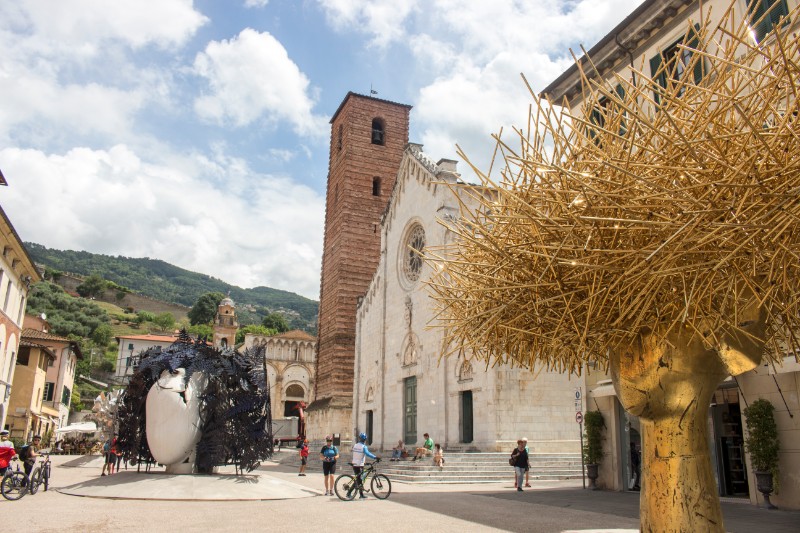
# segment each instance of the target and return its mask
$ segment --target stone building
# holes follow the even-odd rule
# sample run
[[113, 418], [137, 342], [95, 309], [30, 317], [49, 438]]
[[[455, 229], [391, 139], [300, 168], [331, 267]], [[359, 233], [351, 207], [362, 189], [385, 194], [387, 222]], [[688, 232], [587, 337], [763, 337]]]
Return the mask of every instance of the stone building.
[[434, 318], [433, 303], [425, 286], [431, 270], [418, 253], [425, 247], [436, 247], [451, 243], [454, 235], [438, 222], [460, 216], [459, 205], [476, 206], [470, 195], [491, 194], [484, 189], [462, 184], [456, 171], [456, 161], [443, 159], [436, 164], [422, 152], [420, 145], [409, 144], [404, 152], [394, 188], [380, 224], [380, 261], [357, 311], [354, 407], [353, 426], [367, 433], [369, 442], [379, 449], [390, 449], [400, 438], [409, 445], [421, 443], [426, 432], [449, 450], [510, 451], [520, 437], [527, 436], [532, 452], [578, 452], [580, 436], [575, 419], [574, 392], [583, 383], [580, 378], [546, 371], [536, 372], [504, 365], [486, 368], [485, 363], [473, 360], [469, 352], [443, 357], [449, 352], [442, 329], [429, 327]]
[[[780, 437], [780, 492], [772, 495], [772, 501], [780, 507], [800, 509], [800, 442], [800, 417], [795, 416], [800, 410], [800, 364], [795, 354], [787, 354], [781, 366], [763, 366], [724, 382], [717, 388], [710, 407], [710, 448], [719, 494], [723, 496], [749, 498], [754, 504], [759, 501], [753, 470], [743, 444], [745, 421], [742, 410], [757, 398], [766, 398], [773, 404]], [[771, 8], [770, 16], [751, 30], [754, 42], [762, 42], [773, 27], [798, 4], [798, 0], [736, 0], [732, 5], [730, 0], [646, 0], [587, 52], [595, 68], [588, 69], [589, 76], [606, 80], [629, 79], [635, 74], [631, 67], [642, 68], [648, 76], [657, 69], [666, 57], [668, 61], [685, 60], [685, 52], [679, 54], [689, 21], [695, 22], [709, 16], [712, 23], [718, 22], [731, 4], [738, 20], [745, 20], [749, 8], [759, 16]], [[594, 373], [589, 376], [589, 402], [603, 413], [607, 429], [604, 444], [606, 457], [601, 465], [599, 483], [607, 489], [628, 490], [631, 484], [630, 446], [646, 446], [641, 437], [638, 418], [625, 412], [617, 398], [609, 375]], [[572, 65], [541, 92], [555, 102], [567, 100], [573, 110], [579, 109], [583, 98], [579, 69]], [[788, 26], [784, 31], [800, 30], [799, 20], [783, 20]], [[711, 43], [705, 53], [716, 54], [716, 43]], [[702, 69], [694, 75], [702, 83]], [[658, 83], [665, 87], [668, 80], [661, 78]]]
[[115, 337], [118, 343], [118, 351], [114, 377], [118, 383], [126, 384], [135, 371], [138, 366], [141, 352], [153, 347], [157, 347], [166, 348], [173, 344], [178, 338], [174, 335], [163, 335], [144, 334], [140, 335], [124, 335]]
[[315, 381], [316, 339], [304, 331], [294, 330], [271, 336], [245, 334], [244, 348], [263, 347], [265, 351], [266, 367], [271, 399], [271, 411], [274, 419], [283, 417], [298, 416], [297, 406], [302, 402], [307, 405], [310, 401]]
[[313, 400], [308, 409], [307, 432], [310, 438], [321, 438], [328, 433], [340, 433], [344, 439], [350, 439], [352, 407], [356, 303], [369, 284], [379, 259], [380, 233], [380, 217], [386, 207], [408, 137], [410, 106], [349, 92], [331, 119], [331, 137], [319, 314], [319, 339], [316, 372], [317, 379]]

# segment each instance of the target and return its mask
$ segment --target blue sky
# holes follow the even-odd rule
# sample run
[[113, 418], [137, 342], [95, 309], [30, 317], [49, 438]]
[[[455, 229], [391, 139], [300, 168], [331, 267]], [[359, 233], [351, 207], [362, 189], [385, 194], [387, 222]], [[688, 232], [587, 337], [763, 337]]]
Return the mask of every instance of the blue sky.
[[[0, 191], [0, 203], [23, 239], [55, 248], [159, 259], [245, 287], [267, 285], [317, 299], [323, 235], [325, 181], [327, 177], [329, 120], [348, 90], [368, 95], [371, 86], [382, 98], [412, 105], [410, 141], [422, 143], [432, 159], [456, 158], [456, 143], [483, 169], [493, 148], [491, 133], [526, 121], [530, 98], [518, 74], [523, 73], [538, 92], [573, 62], [568, 49], [593, 45], [642, 0], [528, 1], [429, 0], [136, 0], [0, 0], [0, 166], [10, 185]], [[470, 179], [464, 162], [459, 169]]]

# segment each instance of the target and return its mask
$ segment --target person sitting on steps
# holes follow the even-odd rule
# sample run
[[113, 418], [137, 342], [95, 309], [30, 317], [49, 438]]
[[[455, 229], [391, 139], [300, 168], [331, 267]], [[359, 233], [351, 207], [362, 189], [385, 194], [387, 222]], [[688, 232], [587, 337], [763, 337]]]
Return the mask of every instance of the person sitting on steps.
[[430, 437], [428, 433], [424, 433], [425, 441], [421, 447], [416, 448], [415, 455], [413, 460], [415, 461], [429, 455], [432, 455], [434, 446], [434, 442]]

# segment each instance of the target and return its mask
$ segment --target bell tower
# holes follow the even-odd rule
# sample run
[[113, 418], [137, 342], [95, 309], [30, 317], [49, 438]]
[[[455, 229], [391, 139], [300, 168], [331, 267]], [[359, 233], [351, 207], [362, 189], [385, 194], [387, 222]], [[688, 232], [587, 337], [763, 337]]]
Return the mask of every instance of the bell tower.
[[219, 348], [233, 348], [235, 344], [236, 334], [238, 327], [238, 322], [236, 316], [234, 303], [230, 297], [226, 297], [220, 303], [213, 324], [213, 346]]
[[391, 194], [405, 147], [408, 142], [409, 118], [411, 106], [349, 92], [331, 119], [331, 135], [320, 297], [318, 350], [314, 400], [307, 409], [307, 430], [309, 438], [316, 439], [328, 434], [339, 433], [343, 439], [350, 440], [354, 372], [356, 305], [359, 297], [363, 296], [372, 278], [380, 258], [380, 221]]

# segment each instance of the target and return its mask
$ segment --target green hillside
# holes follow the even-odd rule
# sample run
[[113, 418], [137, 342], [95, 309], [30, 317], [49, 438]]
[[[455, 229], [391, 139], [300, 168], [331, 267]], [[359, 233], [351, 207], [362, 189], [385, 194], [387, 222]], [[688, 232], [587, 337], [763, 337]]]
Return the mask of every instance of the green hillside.
[[192, 306], [200, 295], [209, 292], [229, 293], [236, 304], [241, 323], [253, 322], [273, 311], [281, 311], [286, 315], [291, 327], [311, 331], [315, 330], [318, 311], [318, 302], [287, 291], [263, 287], [244, 289], [213, 277], [183, 269], [157, 259], [102, 255], [81, 251], [51, 249], [35, 243], [24, 243], [34, 261], [52, 269], [86, 276], [96, 273], [108, 280], [146, 296], [164, 301]]

